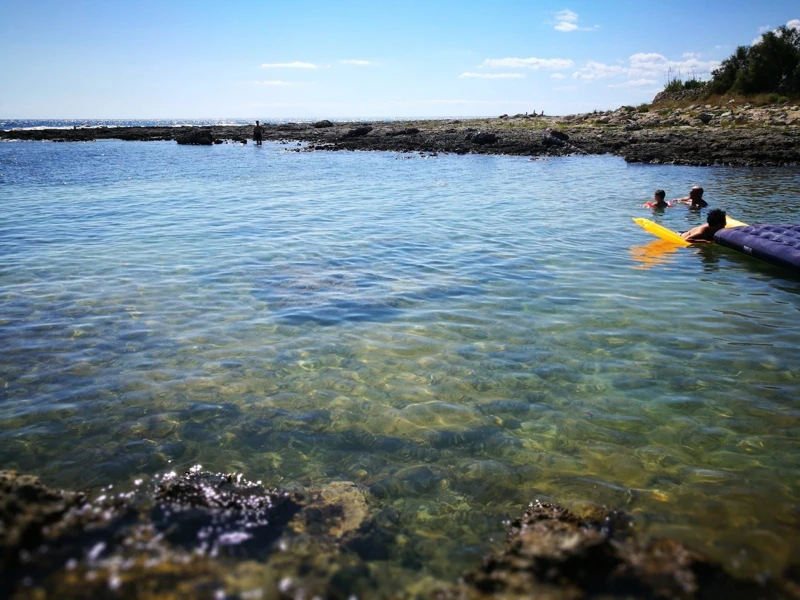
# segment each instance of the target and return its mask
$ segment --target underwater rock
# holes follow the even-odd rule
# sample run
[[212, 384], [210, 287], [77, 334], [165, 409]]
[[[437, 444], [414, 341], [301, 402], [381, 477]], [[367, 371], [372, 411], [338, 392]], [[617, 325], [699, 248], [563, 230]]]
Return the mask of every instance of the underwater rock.
[[[134, 482], [135, 491], [112, 494], [110, 487], [91, 502], [85, 494], [48, 489], [38, 478], [0, 471], [0, 597], [21, 600], [97, 598], [341, 598], [356, 597], [519, 598], [769, 598], [797, 598], [797, 567], [790, 567], [783, 578], [738, 579], [712, 561], [672, 540], [638, 540], [626, 514], [600, 509], [583, 517], [555, 505], [537, 502], [509, 526], [505, 546], [453, 584], [421, 578], [408, 589], [394, 589], [381, 578], [392, 570], [407, 569], [416, 574], [425, 568], [426, 547], [438, 542], [409, 533], [400, 512], [390, 505], [377, 512], [366, 490], [353, 483], [338, 481], [316, 490], [292, 491], [271, 489], [236, 474], [208, 473], [195, 466], [183, 475], [167, 474], [148, 483]], [[397, 470], [381, 484], [388, 492], [413, 495], [435, 493], [445, 480], [441, 474], [424, 464]], [[479, 480], [488, 471], [502, 472], [501, 480], [516, 468], [492, 460], [465, 463], [463, 476]]]
[[465, 574], [461, 584], [439, 594], [439, 598], [482, 598], [492, 595], [504, 598], [530, 598], [567, 599], [601, 597], [608, 598], [775, 598], [792, 597], [789, 587], [781, 581], [759, 581], [738, 579], [725, 572], [720, 565], [672, 540], [653, 540], [642, 542], [634, 536], [629, 518], [622, 513], [602, 510], [583, 518], [561, 507], [536, 501], [523, 516], [510, 524], [504, 549], [485, 558], [482, 566]]

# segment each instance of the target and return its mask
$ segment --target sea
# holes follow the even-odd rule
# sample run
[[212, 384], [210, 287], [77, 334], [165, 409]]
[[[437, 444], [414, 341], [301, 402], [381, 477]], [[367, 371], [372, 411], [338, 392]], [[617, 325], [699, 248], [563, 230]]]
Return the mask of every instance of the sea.
[[660, 187], [673, 199], [702, 184], [709, 204], [746, 223], [800, 223], [800, 168], [696, 167], [628, 164], [613, 155], [543, 158], [379, 152], [311, 152], [297, 143], [188, 147], [169, 142], [101, 141], [85, 143], [1, 142], [0, 160], [0, 467], [40, 476], [48, 485], [99, 493], [198, 465], [286, 488], [318, 488], [339, 480], [358, 483], [377, 510], [390, 509], [416, 561], [388, 552], [399, 581], [424, 575], [452, 581], [503, 542], [504, 523], [538, 498], [581, 511], [603, 506], [627, 512], [641, 535], [675, 538], [705, 552], [739, 574], [776, 575], [800, 556], [800, 278], [717, 245], [685, 248], [666, 247], [631, 221], [646, 216], [676, 231], [703, 223], [706, 214], [678, 206], [657, 214], [641, 206]]

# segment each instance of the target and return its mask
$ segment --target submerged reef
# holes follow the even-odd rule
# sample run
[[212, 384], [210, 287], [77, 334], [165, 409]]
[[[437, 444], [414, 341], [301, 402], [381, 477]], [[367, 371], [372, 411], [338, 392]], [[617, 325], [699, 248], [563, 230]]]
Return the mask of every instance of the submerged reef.
[[800, 585], [791, 578], [792, 568], [780, 579], [746, 580], [729, 575], [721, 566], [672, 540], [638, 540], [629, 518], [620, 512], [600, 510], [582, 517], [560, 507], [536, 502], [518, 519], [509, 524], [505, 548], [489, 555], [456, 583], [421, 576], [401, 589], [387, 584], [389, 549], [407, 569], [421, 568], [390, 510], [382, 509], [367, 490], [351, 482], [335, 482], [316, 490], [275, 490], [236, 474], [208, 473], [196, 467], [181, 475], [169, 473], [145, 483], [137, 480], [131, 492], [112, 493], [110, 488], [91, 500], [86, 494], [49, 489], [39, 479], [9, 471], [0, 472], [0, 598], [195, 598], [224, 599], [267, 598], [434, 597], [443, 599], [500, 597], [569, 599], [594, 597], [697, 598], [800, 598]]

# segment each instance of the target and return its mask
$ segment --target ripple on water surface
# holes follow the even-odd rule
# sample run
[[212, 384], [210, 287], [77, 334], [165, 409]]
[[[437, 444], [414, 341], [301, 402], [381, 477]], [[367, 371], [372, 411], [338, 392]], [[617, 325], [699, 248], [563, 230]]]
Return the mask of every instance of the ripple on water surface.
[[[96, 487], [199, 462], [213, 470], [237, 470], [275, 485], [318, 485], [336, 479], [356, 480], [397, 513], [420, 561], [432, 574], [453, 576], [480, 555], [506, 515], [518, 514], [536, 496], [575, 506], [606, 504], [631, 512], [645, 532], [678, 537], [754, 571], [798, 559], [800, 371], [800, 284], [779, 271], [721, 248], [655, 250], [629, 219], [657, 187], [675, 196], [702, 182], [711, 202], [747, 222], [797, 220], [800, 176], [797, 170], [636, 167], [606, 156], [532, 161], [518, 158], [473, 156], [401, 161], [386, 153], [284, 153], [279, 146], [187, 148], [168, 143], [99, 142], [94, 144], [1, 144], [0, 231], [0, 380], [0, 466], [41, 474], [53, 485]], [[697, 224], [703, 217], [676, 208], [657, 218], [676, 231]]]

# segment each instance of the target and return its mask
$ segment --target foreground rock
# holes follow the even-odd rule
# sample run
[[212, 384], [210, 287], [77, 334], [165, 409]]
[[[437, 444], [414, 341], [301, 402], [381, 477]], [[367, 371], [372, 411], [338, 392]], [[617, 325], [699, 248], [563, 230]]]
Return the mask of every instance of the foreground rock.
[[465, 575], [463, 583], [439, 596], [443, 598], [479, 598], [483, 597], [563, 599], [588, 598], [724, 598], [729, 599], [796, 598], [800, 588], [792, 581], [754, 581], [735, 578], [709, 559], [672, 540], [639, 540], [634, 536], [628, 519], [622, 513], [602, 512], [590, 518], [581, 518], [561, 507], [537, 502], [531, 505], [523, 516], [511, 523], [504, 551], [486, 557], [482, 566]]
[[[736, 165], [761, 166], [800, 165], [800, 107], [756, 107], [735, 105], [719, 107], [698, 104], [682, 108], [645, 108], [623, 107], [614, 111], [555, 117], [521, 115], [492, 119], [450, 120], [426, 120], [402, 122], [338, 123], [327, 121], [265, 125], [264, 140], [303, 142], [298, 151], [325, 150], [374, 150], [407, 153], [416, 152], [468, 154], [495, 154], [525, 156], [562, 156], [574, 154], [614, 154], [634, 163], [694, 165]], [[90, 141], [109, 138], [138, 141], [190, 139], [244, 141], [252, 136], [252, 127], [217, 126], [197, 128], [188, 133], [185, 127], [86, 128], [70, 130], [0, 131], [0, 139], [71, 141]]]
[[349, 482], [335, 482], [317, 491], [270, 490], [239, 475], [206, 473], [194, 468], [182, 476], [169, 474], [135, 492], [103, 495], [91, 501], [81, 494], [48, 489], [36, 478], [0, 471], [0, 598], [69, 598], [347, 598], [351, 597], [528, 598], [568, 599], [597, 597], [696, 598], [788, 598], [800, 596], [800, 586], [788, 579], [758, 582], [733, 578], [716, 564], [671, 540], [637, 541], [626, 515], [607, 511], [583, 519], [558, 506], [537, 503], [510, 526], [504, 551], [489, 556], [456, 585], [420, 577], [406, 590], [395, 589], [379, 576], [391, 551], [394, 558], [412, 565], [413, 556], [403, 557], [403, 535], [386, 510], [377, 511], [367, 491]]

